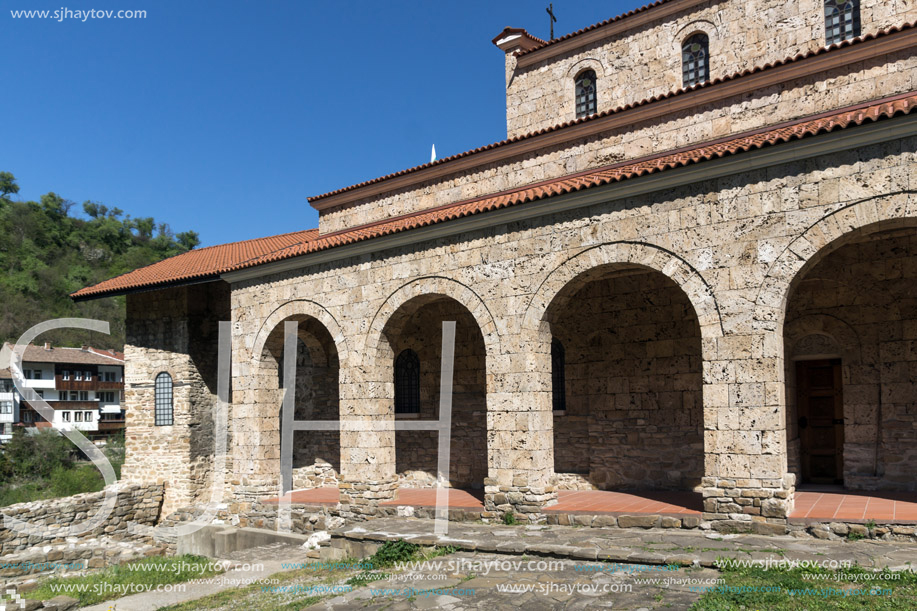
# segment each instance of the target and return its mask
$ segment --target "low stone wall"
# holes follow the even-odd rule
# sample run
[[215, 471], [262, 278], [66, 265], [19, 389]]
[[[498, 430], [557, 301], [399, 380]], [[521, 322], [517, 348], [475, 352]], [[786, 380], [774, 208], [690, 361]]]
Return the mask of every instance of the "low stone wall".
[[4, 523], [0, 523], [0, 556], [11, 554], [36, 546], [55, 545], [104, 536], [116, 540], [141, 540], [147, 538], [143, 535], [130, 533], [128, 529], [130, 523], [152, 526], [158, 522], [164, 494], [163, 485], [138, 485], [116, 484], [117, 498], [112, 514], [94, 529], [81, 534], [67, 535], [61, 531], [72, 525], [76, 525], [90, 518], [97, 512], [104, 502], [105, 491], [81, 494], [68, 497], [18, 504], [2, 508], [3, 514], [23, 521], [35, 527], [44, 527], [27, 534], [8, 528]]

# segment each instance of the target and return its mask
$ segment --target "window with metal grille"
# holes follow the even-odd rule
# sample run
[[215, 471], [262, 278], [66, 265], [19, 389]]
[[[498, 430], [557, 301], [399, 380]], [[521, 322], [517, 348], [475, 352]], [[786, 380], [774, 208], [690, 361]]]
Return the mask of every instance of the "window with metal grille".
[[420, 412], [420, 369], [419, 356], [412, 350], [408, 349], [401, 352], [398, 356], [395, 363], [395, 414], [414, 414]]
[[709, 78], [709, 40], [707, 34], [699, 33], [692, 36], [686, 40], [682, 47], [683, 55], [683, 83], [684, 87], [690, 87], [697, 84], [706, 82]]
[[594, 71], [590, 70], [586, 70], [578, 75], [575, 80], [575, 94], [576, 118], [585, 117], [597, 113], [596, 86], [596, 76]]
[[173, 424], [173, 381], [171, 376], [164, 372], [157, 375], [155, 382], [155, 409], [154, 424], [157, 426], [169, 426]]
[[553, 338], [551, 346], [552, 378], [553, 411], [565, 411], [566, 407], [565, 382], [565, 351], [561, 342]]
[[858, 0], [825, 0], [824, 6], [825, 12], [826, 45], [834, 44], [860, 35], [860, 13]]

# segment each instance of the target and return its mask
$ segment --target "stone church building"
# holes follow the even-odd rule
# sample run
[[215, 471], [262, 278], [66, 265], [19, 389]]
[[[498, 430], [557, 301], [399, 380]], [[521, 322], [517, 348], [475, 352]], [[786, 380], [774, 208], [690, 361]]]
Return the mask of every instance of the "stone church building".
[[[438, 419], [442, 322], [456, 321], [450, 470], [444, 483], [479, 495], [493, 517], [511, 511], [538, 519], [569, 490], [681, 491], [702, 497], [703, 519], [785, 524], [798, 490], [816, 484], [871, 491], [917, 491], [917, 112], [917, 5], [906, 0], [661, 0], [548, 42], [509, 27], [492, 40], [505, 57], [507, 136], [499, 142], [308, 199], [319, 215], [318, 228], [195, 250], [79, 291], [75, 300], [127, 295], [126, 398], [128, 437], [124, 480], [166, 483], [165, 513], [208, 502], [215, 469], [223, 466], [224, 501], [239, 513], [280, 490], [282, 371], [285, 322], [298, 322], [296, 419], [341, 421], [338, 427], [293, 433], [294, 489], [338, 489], [341, 515], [373, 516], [401, 490], [436, 486], [436, 432], [394, 429], [394, 422]], [[214, 458], [219, 321], [232, 321], [228, 456], [222, 466]]]

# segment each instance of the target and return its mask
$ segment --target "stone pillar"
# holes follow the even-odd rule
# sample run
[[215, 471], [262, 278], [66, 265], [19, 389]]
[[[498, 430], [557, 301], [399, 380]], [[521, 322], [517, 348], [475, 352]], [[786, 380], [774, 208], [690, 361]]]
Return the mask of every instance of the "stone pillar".
[[390, 358], [375, 359], [374, 365], [361, 372], [361, 368], [354, 367], [342, 372], [340, 407], [342, 426], [340, 440], [341, 450], [340, 499], [342, 516], [353, 519], [370, 517], [376, 513], [379, 503], [393, 499], [397, 488], [395, 454], [394, 415], [394, 383]]
[[505, 513], [511, 511], [530, 521], [542, 519], [542, 508], [556, 502], [556, 492], [551, 482], [553, 471], [553, 419], [551, 397], [550, 333], [546, 331], [523, 330], [520, 334], [502, 336], [503, 353], [489, 358], [487, 408], [489, 476], [485, 483], [485, 507], [488, 512]]
[[779, 335], [765, 332], [753, 335], [732, 335], [705, 341], [704, 390], [706, 467], [702, 485], [704, 499], [704, 518], [717, 521], [717, 529], [769, 532], [781, 532], [791, 509], [796, 477], [787, 473], [783, 342]]

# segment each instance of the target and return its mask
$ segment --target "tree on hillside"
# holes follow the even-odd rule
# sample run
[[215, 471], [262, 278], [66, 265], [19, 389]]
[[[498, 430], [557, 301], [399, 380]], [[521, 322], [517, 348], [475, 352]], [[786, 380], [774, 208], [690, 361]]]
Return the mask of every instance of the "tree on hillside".
[[[109, 321], [113, 335], [89, 338], [95, 346], [121, 349], [124, 339], [124, 298], [111, 298], [74, 304], [68, 295], [81, 288], [190, 250], [199, 244], [198, 234], [190, 230], [174, 235], [167, 223], [157, 223], [153, 217], [130, 218], [121, 209], [90, 201], [84, 202], [81, 208], [87, 218], [70, 216], [76, 204], [53, 192], [41, 196], [40, 201], [13, 201], [10, 197], [20, 190], [15, 178], [10, 172], [0, 172], [0, 272], [0, 340], [14, 341], [30, 326], [48, 319], [62, 317], [84, 317]], [[41, 339], [64, 345], [79, 345], [88, 341], [85, 332], [74, 330], [61, 330], [43, 335]]]

